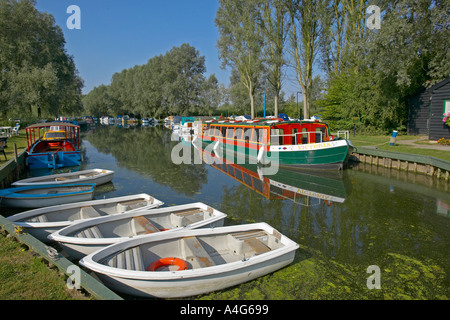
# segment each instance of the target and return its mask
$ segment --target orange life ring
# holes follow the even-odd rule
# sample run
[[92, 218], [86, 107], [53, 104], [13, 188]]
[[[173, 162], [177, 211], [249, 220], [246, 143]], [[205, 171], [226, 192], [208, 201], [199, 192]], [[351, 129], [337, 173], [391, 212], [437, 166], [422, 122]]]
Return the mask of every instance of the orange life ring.
[[168, 266], [173, 265], [180, 267], [175, 271], [178, 271], [187, 270], [188, 268], [187, 262], [181, 259], [174, 257], [165, 257], [167, 258], [162, 258], [153, 262], [147, 267], [146, 271], [155, 271], [160, 268], [164, 266]]

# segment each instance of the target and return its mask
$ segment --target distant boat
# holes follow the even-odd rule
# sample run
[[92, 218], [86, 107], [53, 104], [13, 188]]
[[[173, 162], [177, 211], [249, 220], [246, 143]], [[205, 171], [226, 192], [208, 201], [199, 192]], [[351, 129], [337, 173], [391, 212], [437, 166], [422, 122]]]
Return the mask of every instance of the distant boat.
[[176, 298], [202, 294], [234, 286], [271, 273], [292, 263], [295, 256], [295, 251], [300, 246], [265, 223], [259, 223], [216, 228], [209, 228], [163, 233], [141, 238], [124, 241], [107, 247], [91, 254], [80, 260], [81, 265], [93, 271], [110, 289], [127, 294], [143, 297]]
[[50, 184], [57, 185], [71, 184], [78, 183], [94, 183], [98, 185], [104, 184], [109, 182], [113, 179], [114, 171], [102, 169], [91, 169], [87, 170], [58, 174], [43, 176], [29, 178], [17, 181], [11, 184], [14, 186], [27, 186], [46, 185]]
[[51, 206], [74, 202], [85, 201], [93, 199], [95, 184], [71, 184], [67, 185], [53, 185], [33, 186], [17, 187], [0, 190], [0, 204], [7, 207], [24, 208], [35, 208]]
[[80, 138], [79, 139], [80, 126], [74, 124], [62, 122], [54, 122], [50, 123], [39, 123], [26, 128], [27, 140], [27, 161], [29, 169], [53, 168], [53, 169], [65, 167], [78, 166], [81, 164]]
[[152, 209], [163, 205], [164, 203], [147, 194], [136, 194], [133, 195], [97, 200], [79, 202], [59, 205], [30, 210], [6, 218], [18, 226], [25, 227], [29, 233], [42, 242], [48, 242], [47, 236], [51, 233], [68, 226], [76, 222], [83, 220], [97, 217], [113, 215], [140, 210]]
[[66, 253], [74, 259], [78, 259], [99, 249], [111, 244], [135, 237], [146, 236], [164, 231], [163, 233], [181, 230], [184, 228], [190, 229], [211, 226], [222, 226], [226, 216], [227, 215], [202, 203], [194, 203], [190, 204], [147, 210], [141, 210], [134, 212], [97, 218], [86, 221], [76, 223], [55, 232], [48, 236], [49, 240], [57, 241], [64, 249]]

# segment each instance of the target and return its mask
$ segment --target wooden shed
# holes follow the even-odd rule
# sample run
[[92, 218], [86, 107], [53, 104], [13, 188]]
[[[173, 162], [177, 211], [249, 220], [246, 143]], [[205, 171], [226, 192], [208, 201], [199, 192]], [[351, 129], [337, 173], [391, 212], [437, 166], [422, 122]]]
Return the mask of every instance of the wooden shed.
[[428, 135], [429, 140], [438, 140], [442, 138], [450, 139], [450, 126], [447, 125], [442, 121], [444, 113], [450, 112], [450, 77], [425, 90], [422, 90], [413, 96], [409, 102], [409, 115], [407, 131], [409, 135]]

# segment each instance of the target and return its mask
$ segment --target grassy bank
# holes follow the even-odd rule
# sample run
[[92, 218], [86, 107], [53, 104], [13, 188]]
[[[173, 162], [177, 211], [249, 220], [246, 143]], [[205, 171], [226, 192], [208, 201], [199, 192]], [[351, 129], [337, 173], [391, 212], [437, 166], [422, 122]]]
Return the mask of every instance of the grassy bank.
[[62, 277], [57, 269], [52, 269], [40, 258], [31, 252], [26, 247], [15, 241], [6, 238], [4, 233], [0, 233], [0, 300], [82, 300], [89, 299], [76, 290], [69, 290], [66, 284], [64, 275]]
[[[26, 134], [25, 130], [21, 130], [17, 136], [15, 135], [12, 136], [7, 139], [7, 146], [4, 150], [6, 154], [7, 160], [13, 159], [14, 157], [14, 143], [16, 144], [18, 153], [27, 147]], [[4, 163], [5, 159], [3, 154], [0, 154], [0, 166]]]
[[[398, 136], [394, 145], [395, 146], [390, 146], [390, 136], [377, 136], [357, 135], [353, 138], [353, 134], [350, 134], [350, 139], [353, 145], [357, 147], [369, 146], [373, 146], [379, 149], [389, 151], [408, 153], [431, 156], [447, 161], [450, 161], [450, 146], [442, 147], [443, 150], [438, 150], [439, 145], [435, 143], [432, 143], [425, 139], [417, 141], [420, 138], [416, 136]], [[437, 149], [426, 148], [433, 145]], [[410, 144], [405, 144], [401, 142], [410, 142]]]

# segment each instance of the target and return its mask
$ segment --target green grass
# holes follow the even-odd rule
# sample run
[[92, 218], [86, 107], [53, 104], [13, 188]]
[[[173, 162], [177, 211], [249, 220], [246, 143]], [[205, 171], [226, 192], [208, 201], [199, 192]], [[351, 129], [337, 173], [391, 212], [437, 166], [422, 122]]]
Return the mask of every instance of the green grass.
[[[4, 150], [6, 154], [7, 160], [13, 159], [14, 157], [14, 143], [16, 144], [17, 148], [17, 152], [20, 153], [23, 149], [27, 148], [27, 145], [26, 134], [25, 130], [20, 130], [18, 135], [12, 135], [14, 136], [8, 138], [7, 141], [7, 146]], [[0, 161], [4, 162], [5, 160], [4, 156], [1, 152], [0, 155]], [[2, 163], [0, 166], [3, 164], [5, 163]]]
[[0, 300], [83, 300], [88, 299], [79, 292], [75, 290], [69, 290], [66, 285], [65, 279], [61, 277], [57, 269], [50, 269], [46, 263], [40, 258], [30, 252], [26, 247], [15, 241], [8, 239], [0, 232]]
[[[434, 143], [430, 143], [427, 139], [423, 140], [414, 143], [415, 146], [404, 145], [396, 143], [393, 147], [389, 145], [391, 136], [378, 136], [358, 135], [358, 134], [354, 137], [352, 133], [351, 133], [349, 138], [354, 146], [358, 147], [369, 146], [375, 146], [380, 149], [383, 150], [398, 152], [409, 153], [423, 155], [432, 156], [443, 160], [450, 161], [450, 147], [448, 147], [448, 150], [441, 150], [421, 148], [422, 146], [431, 145], [438, 145]], [[398, 136], [397, 141], [413, 140], [421, 138], [416, 136]]]

